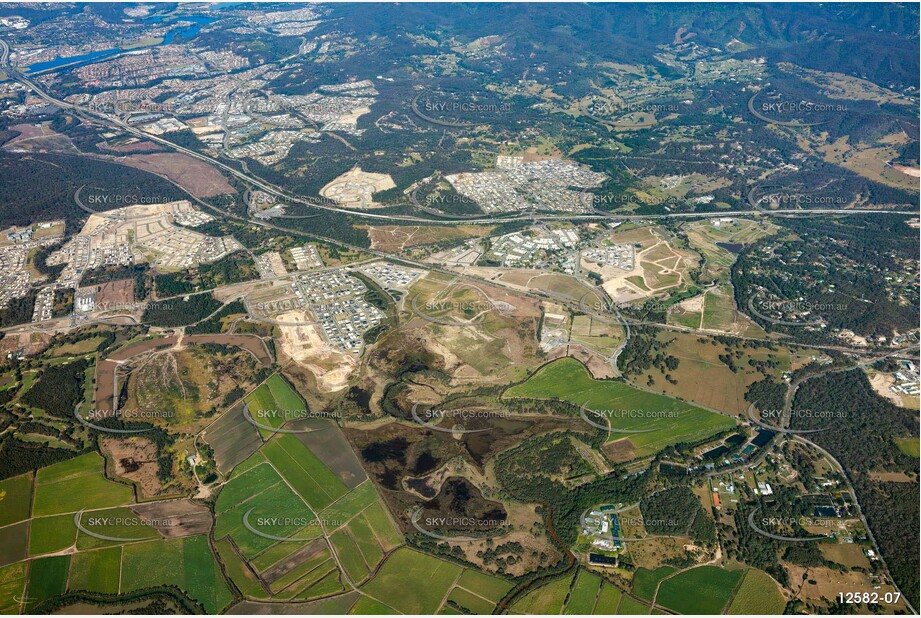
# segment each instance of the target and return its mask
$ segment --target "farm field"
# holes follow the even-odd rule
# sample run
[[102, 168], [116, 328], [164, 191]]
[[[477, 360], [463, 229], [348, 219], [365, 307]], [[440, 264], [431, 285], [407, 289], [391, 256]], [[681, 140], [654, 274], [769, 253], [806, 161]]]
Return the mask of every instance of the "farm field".
[[262, 444], [259, 431], [256, 427], [246, 421], [243, 415], [243, 403], [239, 403], [226, 412], [205, 431], [203, 438], [214, 449], [214, 458], [219, 472], [224, 475], [228, 474], [239, 464], [255, 452]]
[[122, 547], [119, 546], [77, 553], [72, 556], [68, 581], [68, 590], [83, 590], [116, 595], [119, 591], [119, 585], [122, 551]]
[[601, 578], [594, 574], [584, 570], [579, 570], [564, 611], [565, 614], [586, 615], [592, 613], [601, 588], [602, 582]]
[[649, 614], [649, 606], [631, 596], [627, 595], [623, 595], [619, 604], [617, 612], [618, 615], [645, 614]]
[[492, 601], [485, 599], [463, 588], [455, 587], [449, 594], [448, 601], [445, 610], [456, 606], [463, 609], [462, 613], [472, 613], [478, 615], [488, 615], [492, 613], [495, 607], [496, 603]]
[[275, 437], [263, 446], [262, 452], [275, 468], [304, 500], [315, 510], [321, 510], [348, 492], [348, 488], [307, 447], [292, 434], [283, 434]]
[[[216, 539], [231, 537], [246, 558], [251, 558], [276, 543], [271, 537], [300, 539], [306, 541], [316, 537], [321, 533], [311, 524], [315, 519], [314, 513], [268, 464], [262, 464], [231, 480], [219, 497], [216, 507], [218, 515], [214, 533]], [[268, 519], [266, 524], [255, 527], [266, 536], [260, 536], [251, 531], [244, 522], [245, 517], [252, 524], [262, 518], [278, 518], [278, 523], [273, 519]], [[243, 500], [234, 499], [237, 495], [245, 496]]]
[[367, 479], [367, 475], [357, 457], [340, 429], [334, 421], [326, 419], [311, 419], [310, 427], [320, 430], [306, 433], [295, 434], [296, 438], [314, 455], [350, 490], [355, 489]]
[[0, 566], [10, 564], [22, 560], [27, 557], [28, 541], [28, 521], [23, 521], [0, 528]]
[[73, 545], [77, 536], [77, 530], [73, 523], [73, 516], [69, 515], [54, 516], [35, 518], [30, 521], [29, 528], [29, 555], [33, 557], [39, 555], [61, 551]]
[[786, 602], [777, 583], [766, 573], [758, 569], [752, 568], [745, 572], [741, 583], [737, 589], [733, 599], [726, 611], [727, 614], [738, 615], [778, 615], [783, 613], [786, 606]]
[[355, 603], [348, 612], [350, 615], [397, 615], [399, 612], [380, 602], [365, 596], [361, 596]]
[[247, 567], [243, 559], [235, 550], [229, 539], [224, 538], [214, 543], [218, 553], [225, 567], [228, 576], [246, 598], [265, 599], [271, 598], [269, 594], [260, 583], [256, 576]]
[[[130, 509], [121, 507], [91, 512], [84, 513], [81, 518], [82, 527], [92, 533], [128, 542], [140, 540], [149, 540], [162, 538], [155, 528], [140, 521], [136, 513]], [[103, 540], [81, 531], [77, 539], [77, 550], [82, 550], [121, 544], [117, 541]], [[72, 516], [62, 516], [71, 520], [62, 522], [73, 531], [74, 525]]]
[[607, 582], [604, 582], [598, 597], [594, 608], [592, 614], [597, 615], [615, 614], [622, 597], [624, 593], [619, 588]]
[[367, 481], [340, 498], [321, 512], [322, 518], [330, 520], [346, 520], [355, 514], [369, 507], [377, 501], [377, 494], [372, 483]]
[[27, 602], [24, 607], [25, 613], [31, 613], [38, 604], [45, 600], [63, 593], [66, 587], [70, 557], [66, 555], [41, 558], [31, 561], [29, 565], [29, 573], [26, 597]]
[[463, 572], [456, 585], [497, 603], [513, 587], [511, 583], [497, 577], [474, 570], [468, 569]]
[[[417, 614], [434, 614], [439, 608], [442, 601], [463, 570], [461, 566], [406, 548], [401, 548], [389, 556], [374, 578], [362, 587], [362, 591], [377, 600], [404, 613]], [[415, 595], [404, 594], [406, 587], [411, 582]]]
[[657, 604], [682, 614], [719, 614], [730, 598], [743, 575], [743, 571], [731, 571], [714, 566], [705, 565], [679, 573], [666, 579], [661, 583], [655, 600]]
[[232, 601], [232, 593], [227, 587], [211, 552], [206, 535], [200, 535], [180, 539], [162, 540], [128, 545], [124, 547], [121, 568], [121, 591], [125, 592], [148, 587], [152, 581], [162, 584], [178, 586], [204, 607], [207, 612], [214, 613], [221, 611]]
[[93, 452], [40, 469], [36, 477], [35, 498], [33, 508], [33, 516], [49, 515], [61, 513], [75, 512], [84, 509], [96, 509], [131, 503], [133, 499], [132, 491], [128, 486], [109, 481], [102, 474], [103, 460], [98, 453]]
[[[612, 429], [611, 440], [628, 436], [635, 449], [635, 457], [654, 454], [666, 446], [679, 442], [699, 440], [736, 425], [733, 420], [686, 403], [636, 389], [621, 381], [592, 379], [585, 367], [575, 359], [560, 359], [545, 366], [525, 382], [508, 389], [502, 396], [506, 398], [559, 399], [577, 406], [585, 405], [590, 410], [642, 410], [659, 412], [658, 417], [639, 418], [635, 415], [608, 414]], [[618, 429], [646, 432], [635, 434], [617, 434]], [[673, 413], [677, 417], [669, 418]]]
[[[342, 565], [352, 582], [361, 583], [384, 558], [385, 554], [403, 543], [399, 533], [380, 503], [373, 485], [366, 480], [351, 491], [293, 434], [275, 435], [259, 452], [238, 465], [218, 497], [215, 508], [218, 517], [215, 532], [218, 550], [225, 559], [229, 575], [250, 599], [268, 598], [269, 592], [276, 599], [308, 599], [342, 590], [341, 574], [323, 539], [317, 540], [325, 528]], [[306, 504], [308, 500], [327, 509], [314, 511]], [[259, 575], [254, 577], [247, 564]], [[309, 477], [303, 465], [314, 474]], [[331, 437], [336, 433], [318, 432]], [[253, 525], [261, 534], [253, 533]]]
[[[281, 375], [275, 374], [270, 377], [247, 397], [245, 402], [254, 420], [260, 424], [278, 428], [284, 425], [288, 421], [294, 421], [304, 418], [307, 412], [306, 404]], [[273, 434], [269, 430], [259, 427], [258, 431], [265, 440]]]
[[663, 566], [653, 570], [642, 568], [638, 569], [634, 574], [632, 585], [632, 591], [634, 595], [644, 600], [651, 601], [655, 593], [656, 587], [662, 579], [674, 573], [678, 569], [670, 566]]
[[0, 526], [4, 526], [30, 518], [29, 514], [31, 500], [33, 475], [31, 473], [21, 475], [0, 481]]
[[19, 563], [4, 567], [0, 567], [0, 613], [7, 614], [14, 614], [19, 613], [22, 609], [20, 602], [25, 596], [25, 589], [27, 581], [27, 573], [28, 563], [24, 562]]
[[330, 541], [335, 549], [336, 553], [340, 556], [340, 560], [345, 571], [351, 581], [356, 584], [361, 582], [366, 579], [370, 572], [354, 539], [344, 530], [338, 530], [330, 536]]
[[531, 614], [561, 614], [572, 580], [572, 575], [567, 575], [547, 583], [529, 592], [518, 600], [511, 609], [516, 613]]

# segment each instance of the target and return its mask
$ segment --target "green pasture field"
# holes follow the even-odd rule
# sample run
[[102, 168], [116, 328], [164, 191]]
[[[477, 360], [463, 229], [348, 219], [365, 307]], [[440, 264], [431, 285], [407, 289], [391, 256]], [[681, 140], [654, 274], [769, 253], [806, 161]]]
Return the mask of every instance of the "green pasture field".
[[99, 454], [92, 452], [81, 456], [40, 469], [37, 473], [33, 517], [63, 513], [71, 513], [86, 509], [97, 509], [132, 503], [133, 493], [130, 487], [107, 480], [102, 474], [104, 462]]
[[29, 555], [33, 557], [63, 550], [73, 545], [77, 537], [77, 530], [73, 522], [73, 516], [68, 514], [56, 516], [35, 518], [31, 520], [29, 534]]
[[342, 565], [352, 582], [357, 584], [366, 578], [369, 572], [361, 553], [355, 541], [348, 535], [344, 529], [340, 529], [329, 537], [334, 547]]
[[560, 614], [572, 581], [572, 576], [568, 575], [549, 582], [529, 592], [514, 604], [512, 608], [516, 613], [533, 614]]
[[[282, 426], [286, 420], [300, 418], [307, 409], [305, 402], [280, 374], [274, 374], [246, 398], [246, 403], [254, 419], [261, 424], [277, 428]], [[273, 432], [259, 427], [258, 432], [265, 438], [270, 437]], [[261, 416], [259, 411], [271, 411], [269, 415]]]
[[35, 606], [41, 602], [64, 593], [67, 581], [70, 558], [67, 554], [62, 556], [53, 556], [32, 560], [29, 565], [29, 570], [27, 594], [27, 602], [24, 607], [26, 613], [32, 613]]
[[221, 489], [216, 502], [215, 511], [218, 515], [226, 511], [236, 508], [244, 501], [253, 497], [271, 486], [282, 482], [281, 478], [269, 464], [261, 462], [239, 474], [235, 473], [231, 478]]
[[395, 615], [400, 613], [380, 602], [364, 596], [359, 598], [349, 611], [350, 615]]
[[705, 296], [703, 313], [702, 328], [721, 330], [729, 329], [733, 324], [735, 316], [735, 304], [733, 296], [731, 294], [716, 293], [708, 291]]
[[678, 574], [662, 582], [656, 599], [657, 604], [683, 614], [719, 614], [731, 597], [734, 589], [742, 577], [744, 571], [730, 571], [719, 567], [704, 565]]
[[456, 585], [497, 603], [513, 586], [513, 584], [497, 577], [478, 571], [469, 569], [463, 572]]
[[917, 458], [921, 455], [921, 441], [917, 438], [895, 438], [896, 446], [906, 455]]
[[628, 595], [623, 595], [619, 604], [617, 614], [622, 615], [649, 614], [649, 606]]
[[329, 468], [324, 465], [312, 452], [291, 434], [286, 434], [275, 437], [263, 447], [263, 453], [277, 470], [306, 502], [318, 512], [347, 493], [348, 489]]
[[25, 589], [27, 574], [27, 562], [19, 562], [19, 563], [0, 568], [0, 614], [19, 614], [22, 610], [22, 606], [19, 601], [24, 598]]
[[[638, 410], [653, 414], [641, 415], [622, 413], [611, 413], [606, 416], [612, 428], [611, 439], [629, 438], [636, 449], [636, 457], [651, 455], [665, 447], [679, 442], [700, 440], [736, 425], [732, 419], [674, 399], [636, 389], [621, 381], [593, 379], [583, 365], [575, 359], [564, 358], [547, 365], [523, 383], [509, 388], [502, 396], [508, 398], [555, 399], [567, 401], [577, 406], [586, 405], [589, 410]], [[617, 429], [633, 431], [650, 430], [643, 433], [618, 434]], [[600, 425], [605, 423], [605, 417], [596, 417]], [[596, 421], [589, 411], [589, 418]]]
[[304, 600], [322, 596], [322, 592], [318, 594], [317, 589], [328, 590], [328, 585], [331, 581], [335, 581], [335, 585], [330, 592], [338, 591], [343, 589], [338, 579], [339, 571], [334, 561], [328, 560], [316, 566], [305, 575], [301, 574], [300, 579], [293, 583], [289, 582], [284, 590], [276, 594], [274, 598], [283, 600], [296, 599]]
[[585, 570], [579, 570], [576, 580], [569, 597], [564, 613], [569, 614], [583, 615], [592, 613], [602, 582], [601, 578], [596, 575]]
[[642, 568], [636, 569], [632, 582], [632, 591], [634, 595], [643, 600], [651, 601], [655, 593], [656, 588], [660, 581], [666, 577], [674, 573], [677, 569], [670, 566], [662, 566], [652, 570]]
[[282, 410], [295, 411], [306, 411], [306, 405], [304, 401], [300, 396], [280, 374], [274, 374], [265, 382], [270, 390], [272, 397]]
[[68, 589], [73, 591], [80, 590], [110, 594], [117, 594], [119, 590], [119, 580], [121, 565], [122, 548], [119, 546], [90, 551], [75, 553], [71, 559]]
[[333, 568], [323, 578], [296, 595], [295, 599], [300, 600], [306, 600], [313, 599], [339, 592], [346, 589], [340, 581], [340, 570]]
[[401, 545], [403, 541], [400, 533], [384, 509], [379, 502], [376, 502], [364, 510], [363, 515], [373, 530], [384, 551], [389, 551]]
[[777, 583], [766, 573], [758, 569], [750, 568], [745, 574], [726, 613], [734, 615], [778, 615], [783, 614], [786, 607], [786, 601]]
[[290, 555], [302, 549], [304, 545], [300, 543], [292, 542], [278, 542], [247, 561], [257, 572], [261, 573]]
[[256, 599], [268, 599], [270, 596], [249, 569], [245, 565], [242, 558], [236, 552], [227, 537], [215, 542], [215, 546], [228, 576], [238, 588], [244, 597]]
[[176, 585], [201, 604], [209, 614], [219, 613], [233, 601], [233, 595], [224, 581], [204, 534], [189, 537], [132, 544], [124, 546], [121, 580], [123, 592], [149, 587], [152, 581], [162, 585]]
[[[362, 591], [396, 610], [408, 614], [434, 614], [440, 607], [443, 599], [462, 571], [462, 567], [446, 561], [406, 548], [400, 548], [387, 558], [375, 577], [362, 587]], [[406, 593], [407, 589], [412, 589], [412, 595]]]
[[328, 550], [323, 551], [298, 565], [270, 584], [270, 588], [275, 595], [292, 585], [290, 593], [290, 597], [320, 580], [332, 568], [337, 568]]
[[377, 540], [373, 530], [370, 524], [362, 513], [354, 518], [348, 523], [347, 527], [353, 539], [357, 545], [367, 565], [372, 569], [384, 558], [384, 552]]
[[615, 614], [623, 594], [622, 591], [606, 581], [603, 585], [592, 613], [596, 615]]
[[331, 521], [346, 521], [361, 511], [374, 504], [377, 500], [377, 494], [371, 481], [365, 481], [347, 494], [340, 498], [321, 512], [321, 516], [324, 520]]
[[[245, 402], [254, 420], [261, 424], [276, 428], [280, 427], [284, 423], [284, 418], [278, 413], [273, 412], [261, 417], [260, 411], [274, 411], [280, 409], [271, 392], [267, 383], [263, 383], [246, 398]], [[273, 433], [262, 428], [256, 428], [264, 440]]]
[[[232, 509], [221, 513], [217, 519], [214, 535], [216, 539], [232, 537], [245, 558], [251, 558], [279, 542], [268, 537], [293, 538], [308, 540], [318, 537], [321, 532], [315, 525], [309, 523], [315, 521], [315, 516], [306, 504], [283, 482], [278, 482]], [[249, 518], [250, 525], [269, 536], [260, 536], [247, 529], [242, 521], [252, 508]], [[265, 523], [260, 523], [260, 519], [278, 519]]]
[[[121, 541], [110, 541], [96, 538], [81, 531], [76, 541], [78, 550], [82, 550], [117, 545], [138, 540], [151, 540], [160, 538], [159, 532], [153, 527], [141, 522], [139, 517], [130, 509], [121, 507], [82, 514], [80, 523], [83, 527], [91, 532], [105, 536], [121, 539]], [[71, 518], [70, 524], [72, 527], [72, 516], [66, 516]]]
[[451, 592], [447, 600], [452, 602], [476, 615], [490, 615], [495, 608], [496, 602], [485, 599], [472, 593], [463, 588], [455, 587]]

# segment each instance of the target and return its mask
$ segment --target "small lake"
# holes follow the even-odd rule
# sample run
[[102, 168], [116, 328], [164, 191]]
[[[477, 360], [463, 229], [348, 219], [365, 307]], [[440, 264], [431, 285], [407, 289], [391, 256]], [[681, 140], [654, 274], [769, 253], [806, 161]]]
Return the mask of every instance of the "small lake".
[[736, 254], [740, 253], [744, 246], [744, 245], [736, 243], [731, 243], [717, 242], [716, 245], [721, 248], [725, 249], [731, 253]]

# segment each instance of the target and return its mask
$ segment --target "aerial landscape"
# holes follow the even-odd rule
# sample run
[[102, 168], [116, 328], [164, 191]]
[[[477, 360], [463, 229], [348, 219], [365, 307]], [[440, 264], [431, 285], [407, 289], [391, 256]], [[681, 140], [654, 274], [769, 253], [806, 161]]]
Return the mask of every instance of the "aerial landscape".
[[500, 3], [0, 3], [0, 614], [513, 615], [917, 614], [921, 607], [919, 483], [921, 384], [919, 4]]

